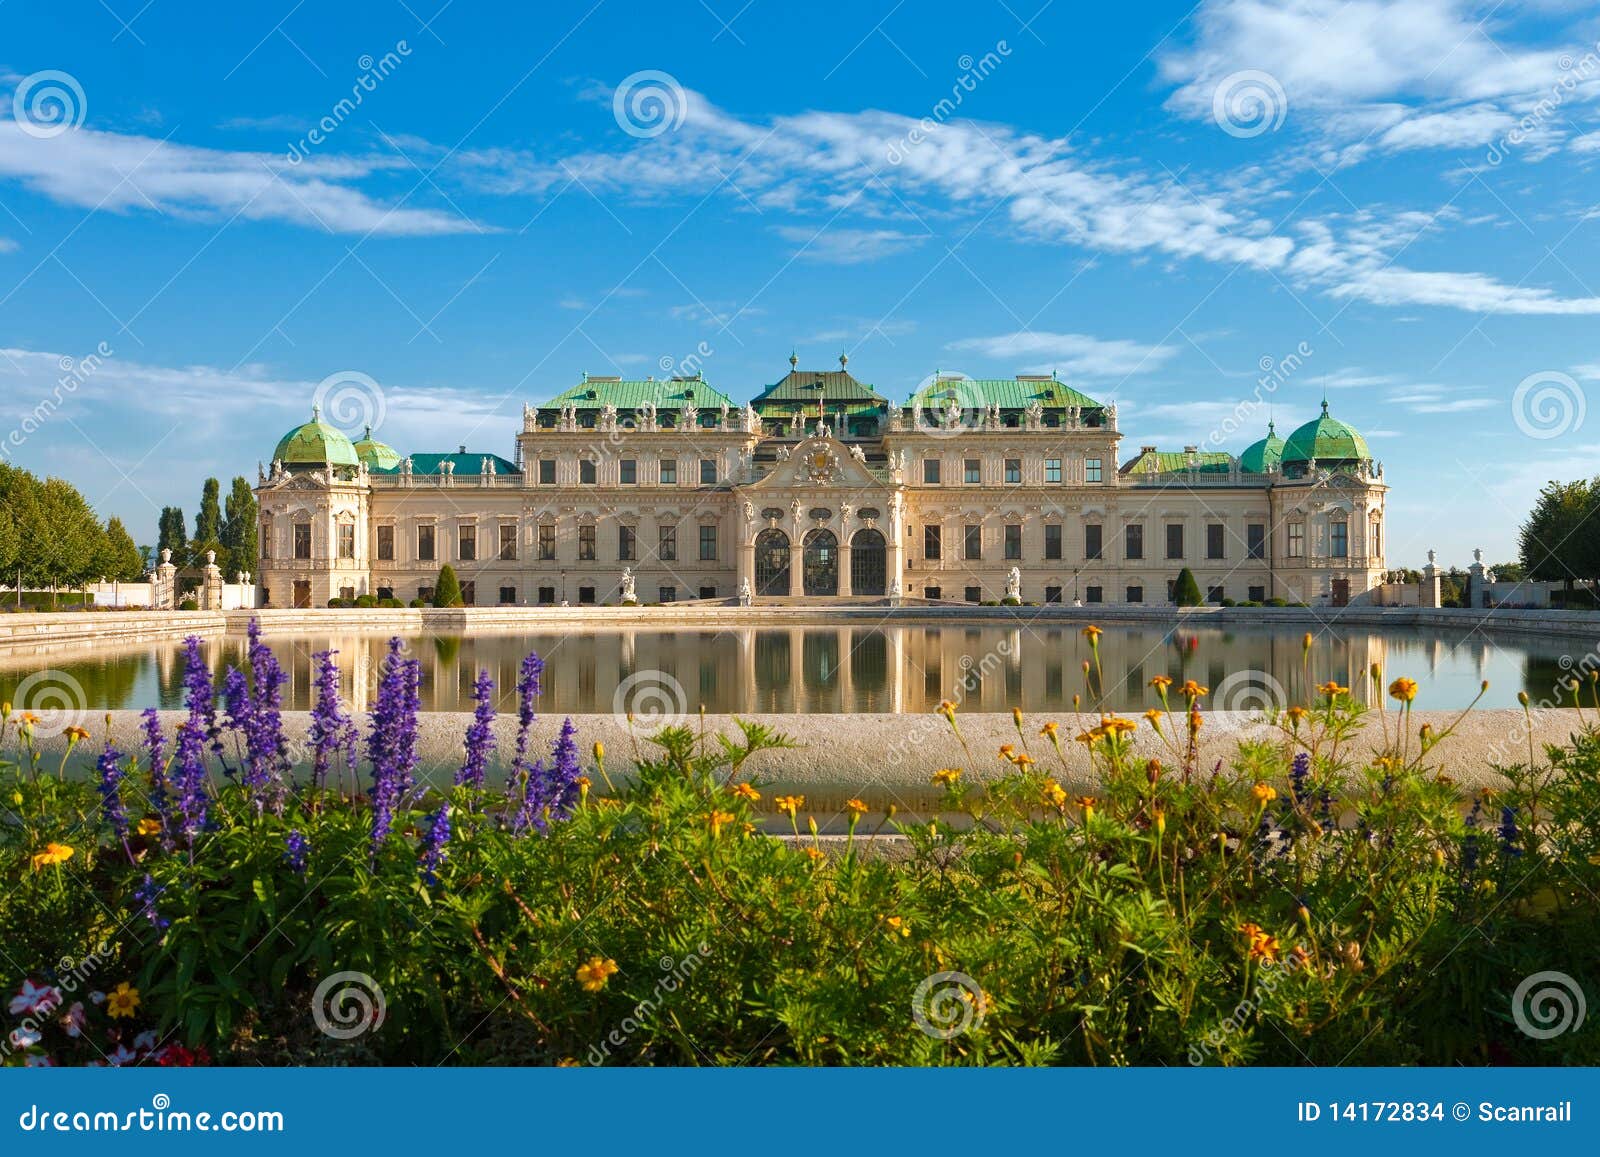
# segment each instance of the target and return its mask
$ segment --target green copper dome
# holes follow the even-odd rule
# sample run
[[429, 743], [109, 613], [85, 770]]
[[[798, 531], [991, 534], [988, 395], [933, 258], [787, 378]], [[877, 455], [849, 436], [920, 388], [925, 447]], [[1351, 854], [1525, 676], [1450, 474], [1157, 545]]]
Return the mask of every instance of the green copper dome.
[[290, 431], [277, 444], [273, 457], [287, 465], [330, 465], [354, 467], [358, 465], [357, 453], [347, 436], [337, 428], [320, 421], [320, 407], [313, 407], [312, 420]]
[[353, 449], [360, 460], [365, 463], [369, 470], [391, 470], [399, 466], [402, 457], [389, 446], [372, 438], [371, 426], [364, 427], [363, 438], [354, 444]]
[[1268, 436], [1254, 443], [1242, 452], [1239, 459], [1241, 469], [1247, 473], [1266, 474], [1274, 472], [1278, 467], [1285, 445], [1285, 440], [1276, 434], [1274, 422], [1269, 421]]
[[1327, 401], [1323, 400], [1321, 417], [1303, 425], [1294, 431], [1283, 445], [1281, 459], [1284, 464], [1304, 464], [1314, 459], [1319, 462], [1358, 461], [1370, 461], [1371, 454], [1363, 437], [1353, 428], [1329, 416]]

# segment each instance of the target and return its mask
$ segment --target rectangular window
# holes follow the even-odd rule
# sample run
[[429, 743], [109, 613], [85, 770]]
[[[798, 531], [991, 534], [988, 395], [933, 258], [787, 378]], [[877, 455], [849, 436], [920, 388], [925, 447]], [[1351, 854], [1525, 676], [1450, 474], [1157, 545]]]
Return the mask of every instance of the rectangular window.
[[596, 601], [596, 588], [592, 586], [580, 586], [578, 593], [578, 601], [580, 605], [593, 605]]
[[1045, 603], [1050, 604], [1058, 604], [1062, 602], [1062, 598], [1063, 588], [1059, 586], [1045, 586]]
[[1091, 604], [1098, 604], [1103, 602], [1103, 589], [1099, 586], [1087, 586], [1085, 589], [1085, 602]]
[[1084, 555], [1086, 560], [1100, 560], [1103, 556], [1103, 527], [1099, 524], [1084, 524]]
[[981, 483], [981, 462], [977, 459], [964, 459], [964, 483], [970, 485], [976, 485]]
[[1046, 458], [1045, 463], [1045, 480], [1047, 484], [1059, 484], [1062, 480], [1062, 460], [1058, 458]]
[[675, 596], [676, 590], [674, 586], [662, 586], [658, 588], [658, 602], [663, 603], [670, 603], [675, 601]]
[[538, 558], [542, 561], [553, 561], [556, 557], [556, 528], [554, 524], [540, 524], [538, 528]]
[[499, 603], [502, 605], [511, 605], [516, 603], [516, 588], [513, 586], [501, 586], [499, 589]]
[[1247, 593], [1249, 602], [1265, 602], [1265, 590], [1264, 586], [1250, 586]]
[[555, 601], [555, 588], [552, 586], [540, 586], [538, 589], [538, 603], [541, 605], [554, 605]]
[[418, 561], [433, 561], [436, 556], [436, 548], [435, 543], [436, 527], [430, 524], [426, 524], [418, 526]]
[[587, 525], [580, 525], [578, 529], [578, 560], [583, 561], [592, 561], [596, 559], [596, 527], [592, 524]]
[[1125, 527], [1125, 558], [1129, 560], [1143, 560], [1143, 525], [1135, 523]]
[[273, 525], [271, 519], [264, 519], [261, 523], [259, 533], [259, 557], [263, 560], [272, 559], [272, 549]]
[[1020, 524], [1007, 524], [1004, 528], [1004, 559], [1009, 560], [1020, 560], [1022, 556], [1022, 528]]
[[1216, 604], [1221, 604], [1224, 598], [1224, 588], [1221, 586], [1210, 586], [1208, 590], [1207, 598], [1209, 603]]
[[394, 527], [390, 525], [380, 525], [377, 529], [377, 558], [381, 561], [393, 561], [395, 557], [394, 546]]
[[981, 587], [977, 586], [969, 586], [965, 588], [964, 595], [965, 600], [970, 603], [979, 603], [982, 599], [982, 594]]
[[924, 559], [930, 561], [940, 560], [942, 556], [942, 527], [935, 525], [924, 525]]
[[1063, 556], [1063, 542], [1062, 533], [1063, 529], [1061, 524], [1046, 524], [1044, 528], [1045, 539], [1044, 556], [1046, 560], [1061, 560]]
[[676, 561], [676, 525], [661, 525], [658, 530], [658, 559], [665, 561]]
[[939, 484], [941, 480], [941, 463], [939, 459], [926, 457], [923, 461], [923, 478], [924, 484], [935, 485]]
[[587, 485], [595, 485], [597, 481], [597, 463], [592, 460], [582, 460], [580, 464], [580, 484]]
[[1004, 459], [1004, 471], [1005, 483], [1009, 485], [1020, 484], [1022, 480], [1021, 459]]
[[1300, 558], [1304, 556], [1304, 524], [1300, 522], [1294, 522], [1287, 525], [1287, 556], [1291, 558]]
[[1166, 559], [1182, 559], [1184, 555], [1184, 526], [1180, 524], [1167, 524], [1165, 528], [1166, 538]]
[[1223, 524], [1208, 523], [1206, 527], [1206, 540], [1207, 544], [1206, 557], [1210, 560], [1219, 560], [1224, 558], [1225, 541], [1224, 534], [1224, 528]]
[[339, 523], [338, 528], [338, 558], [346, 560], [353, 560], [355, 556], [355, 527], [353, 523]]
[[538, 465], [538, 480], [541, 485], [554, 485], [556, 481], [556, 459], [540, 459]]
[[312, 531], [311, 524], [306, 522], [294, 523], [294, 559], [310, 559], [312, 555]]
[[1144, 594], [1143, 587], [1139, 585], [1131, 585], [1126, 588], [1126, 602], [1133, 604], [1143, 603], [1144, 599]]
[[717, 596], [717, 589], [713, 584], [712, 586], [703, 586], [698, 589], [698, 597], [701, 599], [715, 599]]
[[423, 603], [431, 605], [434, 599], [435, 588], [430, 585], [419, 585], [418, 590], [418, 597]]
[[1370, 554], [1372, 558], [1382, 558], [1381, 537], [1381, 521], [1375, 517], [1370, 524], [1371, 532], [1371, 541]]
[[981, 525], [969, 524], [964, 527], [963, 548], [963, 557], [968, 560], [982, 560], [982, 540]]
[[677, 482], [677, 461], [673, 459], [661, 459], [659, 465], [659, 481], [662, 486], [675, 486]]
[[475, 561], [476, 555], [476, 527], [472, 525], [461, 525], [459, 529], [459, 560], [464, 561]]
[[1348, 523], [1344, 521], [1335, 521], [1330, 524], [1331, 538], [1331, 556], [1335, 558], [1348, 558]]
[[717, 526], [713, 525], [702, 525], [699, 529], [699, 557], [701, 561], [716, 561], [718, 557]]
[[514, 561], [517, 557], [517, 547], [518, 527], [514, 524], [503, 524], [498, 527], [499, 540], [498, 558], [502, 561]]
[[475, 581], [469, 580], [460, 582], [460, 586], [463, 603], [466, 606], [475, 606]]
[[637, 485], [637, 459], [625, 459], [619, 461], [619, 485]]
[[1252, 523], [1247, 525], [1247, 554], [1250, 559], [1261, 559], [1265, 557], [1265, 525]]
[[634, 561], [636, 557], [636, 535], [635, 528], [624, 525], [618, 525], [618, 561]]
[[929, 586], [924, 588], [924, 598], [935, 601], [942, 600], [942, 589], [937, 586]]
[[699, 465], [699, 477], [701, 485], [713, 485], [717, 483], [718, 479], [717, 465], [714, 459], [701, 459]]
[[1100, 483], [1102, 479], [1102, 464], [1100, 458], [1087, 458], [1085, 462], [1085, 483]]

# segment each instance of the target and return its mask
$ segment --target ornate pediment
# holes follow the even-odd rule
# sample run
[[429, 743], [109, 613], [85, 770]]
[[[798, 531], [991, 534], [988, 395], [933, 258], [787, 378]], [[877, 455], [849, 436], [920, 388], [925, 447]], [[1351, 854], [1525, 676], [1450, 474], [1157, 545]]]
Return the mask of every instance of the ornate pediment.
[[846, 446], [831, 436], [814, 435], [801, 441], [786, 457], [782, 456], [765, 478], [751, 484], [745, 489], [822, 488], [841, 487], [855, 489], [885, 485]]

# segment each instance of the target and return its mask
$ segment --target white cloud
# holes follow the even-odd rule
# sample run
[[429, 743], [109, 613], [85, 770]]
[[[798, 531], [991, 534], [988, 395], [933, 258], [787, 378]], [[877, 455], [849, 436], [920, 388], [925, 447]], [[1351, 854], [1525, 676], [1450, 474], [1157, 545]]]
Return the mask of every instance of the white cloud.
[[0, 237], [0, 253], [6, 253], [18, 251], [19, 245], [15, 240], [3, 237]]
[[820, 229], [800, 226], [780, 226], [775, 228], [774, 233], [798, 246], [794, 255], [797, 259], [833, 264], [855, 264], [871, 262], [916, 248], [928, 240], [929, 235], [902, 232], [890, 229], [871, 230], [824, 227]]
[[1177, 352], [1175, 347], [1143, 344], [1123, 339], [1100, 339], [1084, 334], [1021, 331], [1003, 335], [964, 339], [949, 343], [946, 348], [956, 351], [968, 351], [1009, 366], [1013, 372], [1046, 373], [1058, 371], [1067, 376], [1102, 378], [1121, 377], [1157, 369]]

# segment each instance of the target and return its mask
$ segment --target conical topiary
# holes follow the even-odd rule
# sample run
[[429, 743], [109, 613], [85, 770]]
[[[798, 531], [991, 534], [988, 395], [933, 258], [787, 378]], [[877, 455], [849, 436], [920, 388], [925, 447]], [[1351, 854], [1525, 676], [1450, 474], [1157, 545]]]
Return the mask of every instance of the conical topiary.
[[1179, 607], [1196, 606], [1201, 605], [1202, 601], [1201, 593], [1194, 575], [1188, 567], [1183, 567], [1177, 579], [1174, 590], [1174, 603]]
[[462, 607], [464, 603], [458, 578], [453, 568], [447, 563], [441, 566], [435, 586], [433, 604], [437, 608]]

